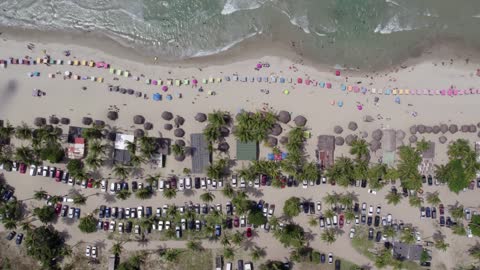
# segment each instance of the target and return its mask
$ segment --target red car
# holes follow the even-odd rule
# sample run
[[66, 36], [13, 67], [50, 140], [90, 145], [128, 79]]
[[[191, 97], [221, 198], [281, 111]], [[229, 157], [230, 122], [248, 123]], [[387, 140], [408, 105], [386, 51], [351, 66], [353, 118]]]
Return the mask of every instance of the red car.
[[248, 238], [252, 237], [252, 229], [251, 228], [247, 228], [246, 233], [246, 235]]
[[282, 176], [280, 179], [281, 183], [281, 187], [282, 189], [286, 187], [287, 180], [285, 176]]
[[26, 165], [24, 163], [20, 163], [20, 165], [19, 169], [21, 174], [25, 174], [26, 172]]
[[344, 216], [342, 213], [339, 217], [339, 227], [342, 228], [344, 224]]
[[89, 180], [88, 178], [87, 187], [89, 188], [93, 188], [93, 185], [94, 181], [91, 177]]
[[173, 176], [170, 180], [170, 184], [172, 189], [176, 189], [177, 187], [177, 181]]
[[55, 212], [58, 216], [60, 213], [62, 208], [62, 204], [61, 203], [57, 203], [55, 206]]
[[60, 182], [61, 181], [62, 171], [60, 170], [56, 170], [55, 174], [55, 178], [56, 182]]
[[239, 217], [237, 216], [235, 216], [234, 221], [234, 227], [239, 227]]
[[267, 178], [267, 176], [263, 174], [261, 176], [261, 184], [262, 186], [266, 186]]
[[444, 215], [444, 206], [445, 205], [441, 204], [439, 206], [440, 215]]
[[109, 227], [109, 222], [108, 221], [104, 221], [103, 226], [104, 231], [108, 231]]

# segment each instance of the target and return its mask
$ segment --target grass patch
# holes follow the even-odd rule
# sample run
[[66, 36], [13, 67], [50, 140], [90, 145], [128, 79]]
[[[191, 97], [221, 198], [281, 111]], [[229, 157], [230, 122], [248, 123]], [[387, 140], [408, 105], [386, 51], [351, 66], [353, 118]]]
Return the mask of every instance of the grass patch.
[[361, 267], [354, 263], [344, 259], [341, 259], [341, 270], [356, 270], [361, 269]]
[[205, 249], [201, 251], [181, 250], [183, 251], [180, 255], [177, 263], [176, 264], [175, 269], [181, 270], [182, 269], [208, 270], [213, 269], [213, 257], [211, 249]]
[[352, 247], [358, 252], [373, 261], [375, 260], [375, 255], [370, 252], [369, 250], [373, 249], [374, 245], [373, 241], [368, 240], [368, 232], [364, 229], [357, 226], [356, 229], [357, 229], [357, 233], [351, 241]]
[[423, 269], [422, 268], [418, 263], [411, 261], [403, 261], [402, 264], [402, 269], [417, 270]]

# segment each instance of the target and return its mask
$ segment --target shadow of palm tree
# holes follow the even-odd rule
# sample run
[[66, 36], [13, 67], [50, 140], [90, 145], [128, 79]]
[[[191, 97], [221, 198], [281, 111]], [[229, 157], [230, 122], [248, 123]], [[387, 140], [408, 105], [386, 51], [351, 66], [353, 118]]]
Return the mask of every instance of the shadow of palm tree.
[[305, 232], [304, 235], [305, 240], [308, 242], [310, 242], [314, 240], [317, 235], [318, 234], [311, 232], [313, 231], [308, 231], [310, 232]]
[[60, 234], [64, 240], [68, 240], [72, 237], [71, 236], [68, 230], [66, 229], [62, 231], [58, 234]]
[[106, 244], [105, 239], [101, 240], [97, 240], [92, 244], [96, 246], [99, 251], [102, 250], [104, 250], [106, 248]]
[[75, 220], [70, 218], [65, 217], [61, 217], [63, 218], [60, 218], [62, 223], [63, 223], [70, 226], [74, 224], [75, 222]]
[[247, 239], [243, 241], [242, 246], [244, 251], [252, 250], [252, 249], [257, 246], [256, 245], [251, 239]]
[[117, 198], [116, 200], [116, 196], [108, 193], [105, 193], [104, 196], [103, 196], [106, 203], [112, 203], [116, 202]]
[[247, 194], [251, 194], [251, 196], [255, 198], [259, 198], [263, 196], [265, 194], [262, 191], [253, 187], [247, 187], [245, 191], [246, 191]]
[[445, 240], [446, 236], [439, 230], [438, 230], [432, 235], [432, 239], [435, 241], [441, 241]]

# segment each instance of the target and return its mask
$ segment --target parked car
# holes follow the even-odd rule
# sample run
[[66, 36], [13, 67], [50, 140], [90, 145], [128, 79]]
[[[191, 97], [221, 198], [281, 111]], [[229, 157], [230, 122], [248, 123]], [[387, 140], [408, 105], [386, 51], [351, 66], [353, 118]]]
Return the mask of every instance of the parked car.
[[35, 165], [31, 165], [30, 168], [30, 173], [29, 171], [30, 176], [35, 176], [37, 172], [37, 169]]
[[253, 237], [252, 236], [252, 229], [251, 228], [247, 228], [246, 230], [246, 234], [247, 238]]
[[441, 227], [445, 226], [445, 217], [444, 216], [440, 216], [440, 226], [443, 226]]
[[7, 240], [9, 241], [13, 239], [15, 237], [16, 233], [15, 231], [12, 231], [8, 233], [6, 237]]
[[331, 264], [333, 263], [333, 255], [334, 254], [330, 253], [328, 255], [328, 263]]
[[369, 228], [368, 235], [368, 239], [371, 240], [373, 239], [374, 235], [374, 229], [373, 228]]
[[86, 257], [90, 257], [91, 255], [91, 246], [87, 245], [86, 248], [85, 255]]
[[352, 227], [350, 230], [350, 234], [349, 235], [350, 239], [354, 239], [353, 238], [355, 234], [355, 228]]
[[382, 232], [381, 231], [377, 231], [376, 236], [376, 242], [380, 242], [380, 241], [382, 238]]
[[444, 206], [445, 205], [441, 204], [440, 203], [439, 208], [440, 215], [444, 215]]

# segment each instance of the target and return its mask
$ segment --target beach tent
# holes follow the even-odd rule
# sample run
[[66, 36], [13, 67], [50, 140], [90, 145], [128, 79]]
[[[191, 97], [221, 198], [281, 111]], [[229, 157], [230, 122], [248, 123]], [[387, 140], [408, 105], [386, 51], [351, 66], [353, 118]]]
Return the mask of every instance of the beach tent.
[[49, 73], [48, 76], [50, 78], [55, 78], [55, 74]]
[[272, 153], [267, 153], [267, 160], [272, 161], [274, 160], [274, 154]]
[[353, 89], [355, 93], [358, 93], [359, 91], [359, 87], [358, 86], [354, 86]]
[[180, 80], [176, 79], [175, 81], [175, 85], [178, 86], [180, 86]]
[[403, 95], [404, 91], [403, 89], [399, 89], [398, 92], [399, 95]]
[[74, 60], [73, 63], [73, 65], [78, 66], [79, 65], [79, 61], [78, 60]]
[[251, 78], [251, 82], [255, 82], [255, 77], [252, 76]]
[[63, 60], [59, 59], [58, 61], [57, 59], [57, 64], [62, 65], [63, 65], [64, 61], [63, 63]]
[[314, 84], [312, 85], [317, 86], [318, 84], [318, 83], [316, 80], [311, 82]]
[[397, 96], [395, 99], [395, 103], [400, 104], [400, 97]]
[[289, 83], [293, 83], [293, 79], [291, 78], [289, 78], [288, 81]]
[[[42, 59], [38, 57], [37, 59], [37, 63], [40, 63], [38, 64], [42, 63]], [[71, 61], [69, 61], [70, 63], [68, 64], [71, 64]]]
[[157, 79], [158, 85], [163, 85], [163, 82], [160, 78], [158, 81]]
[[410, 94], [410, 90], [409, 89], [405, 89], [404, 91], [406, 95], [409, 95]]
[[152, 99], [155, 101], [160, 101], [162, 97], [162, 95], [158, 93], [154, 93], [156, 94], [153, 94]]
[[55, 64], [55, 60], [54, 59], [50, 59], [49, 63], [52, 65], [54, 65]]
[[171, 101], [173, 99], [172, 94], [171, 96], [170, 94], [166, 96], [167, 100]]
[[361, 89], [361, 93], [366, 94], [366, 93], [368, 90], [366, 87], [362, 87]]
[[242, 82], [246, 82], [248, 80], [247, 77], [241, 77], [240, 80]]

